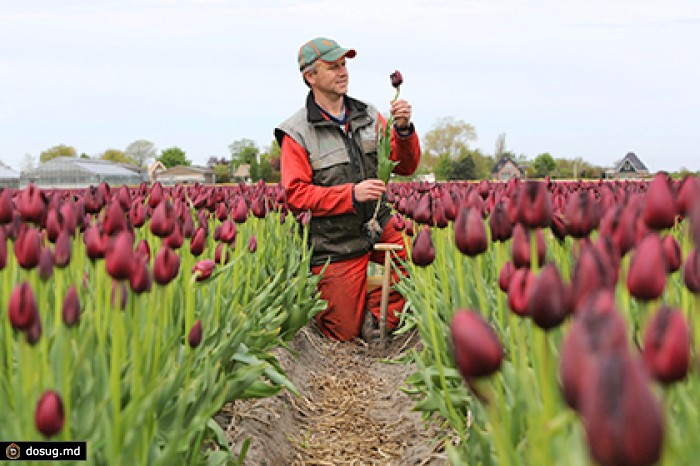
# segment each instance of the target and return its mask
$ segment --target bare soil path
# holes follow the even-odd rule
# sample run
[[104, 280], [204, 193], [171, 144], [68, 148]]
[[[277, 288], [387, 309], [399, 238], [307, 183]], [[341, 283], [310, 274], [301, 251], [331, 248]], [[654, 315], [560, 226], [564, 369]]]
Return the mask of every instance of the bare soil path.
[[301, 395], [297, 397], [285, 391], [275, 397], [259, 400], [238, 401], [227, 405], [217, 416], [217, 420], [227, 433], [233, 452], [239, 452], [246, 438], [252, 439], [244, 464], [257, 466], [312, 465], [446, 465], [447, 461], [434, 428], [427, 426], [419, 413], [412, 411], [414, 403], [400, 390], [415, 367], [402, 363], [387, 364], [386, 359], [395, 360], [420, 343], [416, 333], [393, 337], [387, 348], [381, 348], [378, 343], [367, 345], [360, 341], [341, 343], [330, 341], [310, 326], [300, 331], [290, 345], [294, 355], [280, 349], [277, 355], [286, 373]]

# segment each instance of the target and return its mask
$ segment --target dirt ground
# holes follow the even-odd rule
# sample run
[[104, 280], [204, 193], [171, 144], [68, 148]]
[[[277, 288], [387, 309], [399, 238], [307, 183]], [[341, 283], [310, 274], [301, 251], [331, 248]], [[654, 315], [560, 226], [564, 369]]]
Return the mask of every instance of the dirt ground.
[[252, 439], [244, 464], [257, 466], [364, 465], [446, 465], [447, 461], [436, 431], [422, 420], [420, 413], [412, 411], [414, 403], [400, 389], [415, 367], [402, 363], [387, 364], [386, 359], [395, 360], [420, 343], [416, 332], [393, 337], [385, 349], [378, 342], [368, 345], [361, 341], [338, 343], [325, 338], [313, 326], [301, 330], [290, 345], [293, 354], [281, 349], [276, 353], [283, 368], [301, 396], [297, 397], [286, 391], [267, 399], [239, 401], [226, 405], [215, 418], [226, 432], [233, 451], [238, 453], [246, 438]]

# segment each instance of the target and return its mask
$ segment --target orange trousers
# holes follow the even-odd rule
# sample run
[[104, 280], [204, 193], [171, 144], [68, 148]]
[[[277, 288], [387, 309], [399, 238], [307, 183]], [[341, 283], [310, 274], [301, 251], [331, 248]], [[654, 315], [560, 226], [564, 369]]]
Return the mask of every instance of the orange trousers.
[[[333, 340], [347, 341], [358, 337], [362, 325], [365, 307], [377, 318], [380, 318], [381, 288], [378, 288], [367, 294], [367, 269], [370, 261], [383, 265], [385, 252], [381, 251], [374, 251], [361, 257], [331, 263], [327, 266], [318, 286], [321, 298], [328, 301], [328, 307], [315, 317], [317, 325], [321, 332]], [[401, 312], [406, 300], [397, 292], [391, 289], [387, 314], [387, 329], [394, 329], [399, 321], [397, 314]], [[384, 228], [380, 242], [398, 244], [405, 246], [401, 232], [396, 231], [393, 216]], [[323, 265], [312, 267], [311, 272], [318, 275], [323, 269]], [[405, 249], [396, 252], [400, 258], [405, 261], [407, 254]], [[391, 279], [392, 284], [398, 281], [398, 274], [392, 270]], [[400, 267], [402, 274], [406, 275], [404, 268]]]

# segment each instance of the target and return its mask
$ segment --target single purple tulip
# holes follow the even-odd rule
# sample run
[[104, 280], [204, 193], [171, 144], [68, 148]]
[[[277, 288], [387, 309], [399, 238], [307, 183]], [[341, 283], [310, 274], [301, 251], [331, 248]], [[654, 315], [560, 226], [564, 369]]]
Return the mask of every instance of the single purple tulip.
[[680, 243], [670, 234], [664, 236], [661, 241], [662, 248], [667, 268], [667, 273], [673, 273], [680, 269], [682, 262], [682, 256]]
[[485, 225], [480, 213], [475, 209], [470, 209], [463, 206], [458, 213], [454, 223], [454, 228], [455, 242], [457, 247], [463, 254], [474, 257], [485, 252], [488, 248], [488, 240]]
[[645, 331], [643, 355], [644, 361], [652, 376], [657, 380], [665, 384], [672, 383], [684, 379], [688, 372], [690, 359], [690, 332], [687, 321], [681, 311], [664, 306], [656, 312]]
[[64, 423], [64, 412], [62, 400], [59, 394], [54, 391], [50, 390], [43, 393], [36, 406], [35, 413], [35, 425], [38, 431], [47, 437], [52, 437], [61, 431]]
[[248, 217], [248, 205], [243, 197], [238, 197], [236, 200], [232, 209], [232, 218], [235, 223], [245, 223]]
[[517, 221], [527, 228], [545, 228], [550, 226], [553, 211], [551, 198], [551, 194], [544, 182], [529, 180], [525, 185], [520, 187], [517, 202]]
[[9, 188], [0, 188], [0, 225], [8, 224], [13, 221], [14, 212], [14, 208], [12, 200], [12, 194]]
[[203, 227], [198, 227], [195, 232], [190, 242], [190, 250], [192, 254], [197, 257], [202, 254], [206, 246], [206, 231]]
[[70, 327], [78, 324], [81, 311], [79, 297], [75, 285], [71, 285], [64, 298], [62, 312], [62, 317], [66, 326]]
[[676, 211], [675, 206], [674, 197], [669, 184], [668, 177], [665, 173], [659, 172], [654, 177], [650, 184], [644, 200], [643, 219], [649, 229], [660, 230], [672, 227], [675, 222]]
[[105, 263], [106, 269], [109, 275], [116, 280], [123, 280], [129, 278], [131, 274], [131, 268], [134, 256], [133, 249], [132, 236], [126, 231], [121, 231], [109, 244], [105, 253]]
[[202, 338], [202, 324], [201, 320], [197, 320], [190, 330], [188, 337], [188, 343], [191, 348], [197, 348], [201, 344]]
[[221, 227], [218, 240], [228, 244], [234, 244], [236, 237], [236, 224], [231, 220], [225, 220], [221, 225]]
[[498, 282], [499, 287], [504, 293], [508, 293], [508, 289], [512, 276], [516, 269], [514, 265], [511, 261], [507, 261], [509, 262], [504, 263], [499, 273]]
[[37, 268], [37, 272], [40, 279], [45, 282], [50, 279], [53, 273], [54, 265], [54, 255], [50, 247], [47, 246], [42, 249], [39, 261]]
[[155, 235], [161, 238], [166, 238], [172, 233], [175, 226], [175, 219], [176, 215], [172, 204], [168, 201], [160, 202], [154, 209], [150, 221], [150, 231]]
[[545, 330], [553, 329], [561, 324], [571, 312], [571, 301], [569, 291], [562, 279], [557, 268], [554, 264], [547, 264], [543, 268], [539, 275], [532, 282], [529, 292], [528, 309], [527, 313], [532, 320], [541, 328]]
[[152, 276], [148, 266], [149, 258], [142, 253], [138, 253], [134, 255], [129, 282], [132, 291], [138, 294], [151, 290], [152, 285]]
[[54, 263], [57, 268], [65, 268], [70, 262], [71, 257], [72, 241], [70, 234], [63, 230], [56, 239], [54, 250]]
[[192, 272], [198, 282], [208, 279], [211, 275], [216, 266], [216, 262], [210, 259], [205, 259], [197, 262], [193, 267]]
[[402, 75], [399, 70], [395, 70], [394, 72], [390, 74], [390, 78], [391, 84], [393, 87], [398, 89], [401, 84], [403, 83], [403, 79]]
[[453, 350], [456, 364], [465, 381], [474, 378], [488, 376], [499, 369], [503, 358], [503, 350], [494, 330], [477, 312], [470, 310], [456, 310], [450, 326]]
[[528, 306], [530, 296], [530, 291], [533, 281], [533, 275], [530, 269], [523, 267], [514, 271], [509, 284], [508, 285], [508, 303], [511, 311], [520, 316], [527, 316]]
[[23, 221], [37, 224], [41, 224], [47, 209], [46, 195], [37, 187], [31, 183], [29, 185], [19, 192], [16, 201], [16, 207], [20, 214]]
[[161, 285], [166, 285], [172, 281], [177, 275], [179, 271], [180, 261], [179, 256], [171, 249], [165, 245], [163, 245], [156, 256], [153, 267], [153, 274], [155, 281]]
[[251, 236], [248, 243], [248, 249], [250, 253], [255, 253], [257, 250], [257, 245], [258, 245], [256, 237], [252, 234]]
[[637, 247], [635, 252], [630, 261], [629, 270], [627, 277], [627, 287], [631, 295], [640, 300], [652, 300], [661, 296], [666, 285], [666, 265], [660, 240], [657, 234], [649, 234]]
[[700, 293], [700, 248], [694, 247], [690, 252], [686, 258], [683, 269], [683, 276], [684, 282], [689, 291], [696, 294]]
[[38, 318], [38, 310], [33, 291], [29, 283], [23, 282], [15, 287], [11, 293], [8, 304], [8, 317], [13, 328], [20, 330], [25, 330], [33, 324], [34, 320]]
[[413, 247], [411, 253], [412, 261], [418, 266], [424, 267], [432, 264], [435, 258], [435, 248], [431, 236], [429, 227], [426, 225], [416, 236], [413, 243]]

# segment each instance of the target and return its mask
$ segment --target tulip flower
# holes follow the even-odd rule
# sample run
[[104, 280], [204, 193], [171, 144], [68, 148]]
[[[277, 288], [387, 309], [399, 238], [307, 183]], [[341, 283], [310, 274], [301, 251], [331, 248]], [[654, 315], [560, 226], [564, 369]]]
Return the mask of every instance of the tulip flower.
[[42, 223], [47, 207], [46, 198], [43, 192], [32, 183], [19, 192], [16, 202], [16, 207], [20, 214], [23, 221], [38, 224]]
[[417, 265], [423, 267], [431, 265], [435, 258], [435, 248], [433, 244], [429, 227], [426, 225], [415, 237], [411, 254], [412, 261]]
[[0, 188], [0, 225], [8, 224], [13, 221], [14, 208], [12, 200], [12, 194], [8, 188]]
[[215, 262], [218, 264], [225, 264], [229, 261], [231, 256], [229, 246], [225, 243], [218, 243], [215, 252]]
[[700, 293], [700, 249], [696, 246], [689, 253], [685, 261], [683, 271], [683, 276], [684, 282], [689, 291], [696, 294]]
[[116, 280], [121, 280], [129, 278], [131, 274], [131, 268], [134, 256], [132, 238], [130, 234], [126, 231], [121, 231], [109, 244], [105, 253], [105, 263], [106, 269], [110, 276]]
[[145, 223], [146, 219], [146, 211], [142, 202], [135, 202], [132, 206], [128, 211], [129, 219], [133, 227], [138, 228], [142, 227]]
[[30, 227], [22, 228], [14, 245], [14, 250], [16, 258], [20, 266], [25, 269], [31, 269], [37, 266], [39, 262], [42, 247], [41, 244], [41, 237], [39, 232], [36, 228]]
[[413, 220], [419, 224], [428, 225], [432, 225], [432, 197], [428, 194], [424, 194], [420, 199], [413, 213]]
[[140, 255], [144, 257], [146, 262], [149, 262], [151, 258], [151, 252], [149, 243], [145, 239], [141, 239], [138, 243], [135, 249], [135, 255]]
[[519, 189], [517, 204], [517, 221], [527, 228], [545, 228], [550, 226], [552, 215], [552, 210], [551, 193], [548, 191], [546, 183], [531, 180]]
[[[517, 268], [530, 267], [531, 255], [529, 231], [524, 228], [522, 224], [516, 224], [513, 231], [511, 246], [513, 263]], [[544, 235], [539, 228], [536, 232], [537, 256], [538, 264], [543, 265], [546, 254], [546, 245]]]
[[[189, 238], [191, 239], [194, 235], [195, 231], [195, 227], [194, 222], [191, 215], [187, 212], [184, 216], [184, 218], [182, 221], [182, 233], [185, 238]], [[205, 231], [205, 237], [207, 231], [206, 227], [202, 227]]]
[[13, 328], [20, 330], [25, 330], [30, 327], [38, 316], [38, 310], [33, 291], [29, 283], [23, 282], [15, 287], [11, 293], [8, 304], [8, 317]]
[[645, 364], [654, 378], [663, 383], [668, 384], [684, 379], [688, 372], [690, 357], [690, 331], [683, 313], [679, 310], [664, 306], [656, 312], [645, 331], [643, 355]]
[[508, 303], [511, 310], [516, 314], [520, 316], [527, 316], [528, 305], [530, 297], [530, 291], [533, 281], [533, 276], [530, 269], [524, 267], [518, 269], [514, 272], [508, 285]]
[[106, 206], [104, 212], [104, 216], [102, 224], [104, 233], [110, 236], [114, 236], [119, 232], [127, 229], [126, 215], [118, 201], [111, 201]]
[[565, 210], [565, 221], [567, 233], [573, 237], [578, 238], [586, 237], [598, 226], [600, 219], [600, 215], [599, 206], [592, 191], [582, 190], [571, 195], [568, 200]]
[[564, 320], [571, 312], [571, 303], [569, 291], [563, 282], [558, 270], [554, 264], [547, 264], [543, 268], [539, 275], [533, 280], [529, 291], [528, 308], [527, 313], [532, 320], [541, 328], [545, 330], [549, 330], [561, 324]]
[[669, 185], [667, 173], [659, 172], [654, 177], [650, 184], [644, 200], [643, 217], [645, 223], [650, 229], [659, 230], [672, 227], [675, 222], [676, 212], [674, 198]]
[[75, 285], [71, 285], [64, 298], [62, 312], [62, 317], [66, 326], [70, 327], [75, 325], [79, 322], [81, 310], [78, 294]]
[[57, 238], [59, 233], [64, 229], [63, 224], [63, 216], [59, 210], [55, 208], [49, 208], [47, 211], [45, 223], [45, 230], [48, 240], [53, 243]]
[[231, 220], [227, 220], [222, 223], [218, 239], [224, 243], [231, 244], [235, 243], [236, 235], [236, 224]]
[[250, 253], [255, 253], [257, 249], [257, 240], [255, 236], [253, 235], [251, 235], [251, 236], [248, 243], [248, 249]]
[[192, 272], [198, 282], [208, 279], [211, 275], [216, 266], [216, 262], [210, 259], [205, 259], [197, 262], [193, 267]]
[[691, 212], [694, 205], [700, 203], [700, 181], [695, 176], [686, 176], [681, 183], [680, 188], [676, 197], [676, 204], [677, 212], [682, 215], [687, 215]]
[[35, 425], [38, 431], [47, 437], [53, 436], [60, 432], [64, 423], [64, 413], [62, 400], [59, 394], [54, 391], [50, 390], [44, 392], [37, 403], [35, 411]]
[[229, 211], [227, 205], [224, 203], [219, 203], [216, 208], [216, 218], [221, 222], [225, 221], [229, 216]]
[[166, 285], [176, 277], [179, 271], [180, 261], [179, 256], [171, 249], [165, 245], [163, 245], [156, 256], [153, 267], [153, 274], [155, 281], [161, 285]]
[[195, 256], [200, 256], [203, 252], [206, 246], [206, 232], [204, 228], [198, 227], [195, 232], [190, 242], [190, 252]]
[[131, 273], [129, 279], [130, 286], [133, 292], [139, 294], [150, 290], [152, 285], [152, 278], [151, 273], [148, 267], [148, 263], [151, 257], [146, 257], [143, 253], [134, 255], [134, 260], [132, 264]]
[[584, 394], [581, 400], [581, 414], [591, 456], [602, 466], [618, 466], [622, 465], [649, 466], [657, 463], [661, 455], [664, 433], [664, 417], [660, 404], [651, 391], [648, 385], [648, 378], [641, 364], [626, 351], [612, 351], [597, 355], [594, 367], [584, 385]]
[[400, 231], [404, 230], [405, 226], [405, 222], [403, 216], [399, 213], [398, 212], [393, 215], [393, 223], [395, 230]]
[[248, 214], [248, 205], [243, 197], [237, 197], [232, 210], [232, 217], [235, 223], [243, 223], [247, 220]]
[[54, 255], [49, 246], [47, 246], [42, 249], [37, 270], [39, 278], [43, 281], [47, 281], [51, 277], [53, 273], [54, 263]]
[[101, 224], [96, 224], [96, 225], [86, 228], [83, 237], [86, 247], [87, 256], [92, 260], [103, 258], [109, 241], [109, 237], [103, 234], [101, 230]]
[[201, 344], [202, 336], [202, 325], [201, 320], [197, 320], [190, 330], [188, 337], [188, 343], [191, 348], [197, 348]]
[[488, 376], [499, 369], [503, 358], [503, 350], [494, 330], [477, 312], [470, 310], [456, 310], [453, 318], [450, 327], [455, 362], [463, 378], [468, 381], [473, 378]]
[[154, 209], [160, 204], [161, 204], [165, 197], [162, 186], [160, 182], [157, 182], [151, 187], [148, 203], [151, 208]]
[[403, 77], [399, 70], [397, 70], [390, 74], [390, 78], [391, 84], [394, 88], [399, 88], [399, 87], [403, 82]]
[[122, 185], [118, 190], [116, 198], [123, 211], [126, 212], [130, 209], [131, 205], [131, 195], [129, 189], [126, 185]]
[[599, 291], [614, 289], [617, 281], [617, 273], [611, 260], [603, 253], [599, 247], [588, 245], [582, 246], [580, 255], [575, 264], [571, 279], [571, 295], [573, 310], [577, 311], [580, 306], [592, 295]]
[[480, 213], [474, 208], [470, 209], [462, 206], [457, 215], [454, 224], [455, 243], [460, 252], [471, 257], [481, 254], [487, 250], [488, 246], [488, 240], [485, 225]]
[[151, 216], [149, 228], [151, 232], [158, 237], [165, 238], [169, 236], [173, 231], [175, 223], [175, 213], [172, 205], [169, 201], [165, 201], [158, 204], [155, 208]]
[[184, 236], [182, 232], [182, 227], [179, 219], [175, 219], [173, 222], [173, 226], [171, 234], [164, 239], [164, 244], [174, 250], [179, 249], [184, 241]]
[[62, 268], [66, 267], [69, 263], [71, 258], [71, 254], [72, 242], [70, 234], [63, 230], [58, 236], [55, 243], [54, 250], [54, 263], [57, 267]]
[[658, 298], [662, 293], [666, 284], [666, 265], [660, 240], [657, 234], [650, 234], [638, 246], [630, 261], [629, 270], [627, 277], [627, 287], [631, 295], [640, 300], [652, 300]]
[[499, 288], [505, 293], [509, 292], [508, 291], [509, 284], [516, 269], [512, 262], [508, 261], [509, 262], [504, 263], [499, 273], [498, 282]]
[[661, 241], [662, 249], [667, 269], [667, 273], [673, 273], [680, 269], [682, 261], [681, 247], [678, 241], [670, 234], [664, 236]]
[[42, 328], [40, 315], [39, 316], [38, 312], [31, 324], [25, 331], [26, 342], [30, 345], [34, 345], [39, 342], [42, 334]]

